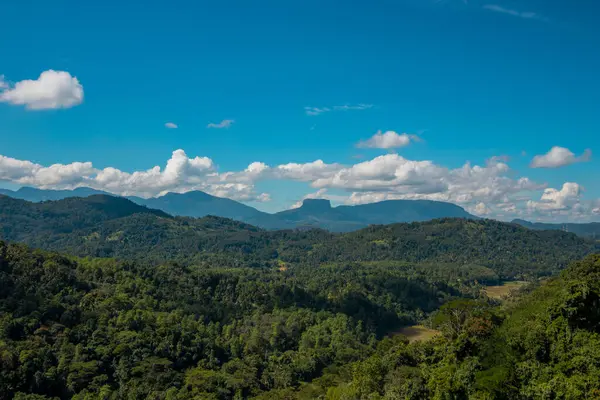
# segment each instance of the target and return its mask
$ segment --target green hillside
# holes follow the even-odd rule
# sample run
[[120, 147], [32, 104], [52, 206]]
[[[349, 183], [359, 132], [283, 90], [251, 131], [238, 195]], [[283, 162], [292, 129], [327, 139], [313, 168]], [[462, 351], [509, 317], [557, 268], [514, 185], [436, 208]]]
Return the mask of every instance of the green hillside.
[[[530, 285], [529, 293], [502, 306], [478, 297], [476, 287], [464, 291], [409, 273], [407, 269], [381, 265], [309, 267], [288, 270], [204, 267], [169, 264], [153, 267], [107, 259], [77, 259], [0, 242], [0, 399], [241, 399], [430, 399], [597, 398], [600, 393], [600, 285], [600, 256], [593, 256], [574, 264], [557, 278]], [[399, 327], [430, 315], [424, 322], [441, 333], [425, 342], [410, 343], [402, 334], [395, 334]]]
[[21, 242], [43, 249], [61, 251], [81, 256], [112, 257], [157, 263], [175, 261], [185, 264], [197, 263], [218, 258], [223, 265], [233, 266], [246, 265], [269, 267], [281, 262], [315, 265], [332, 262], [357, 262], [390, 260], [417, 263], [437, 263], [461, 265], [474, 264], [490, 268], [503, 278], [538, 276], [551, 274], [565, 267], [568, 262], [580, 258], [597, 250], [598, 244], [561, 231], [533, 231], [513, 225], [489, 220], [448, 219], [417, 223], [376, 226], [345, 234], [334, 234], [319, 230], [283, 231], [266, 231], [247, 224], [217, 217], [207, 217], [199, 219], [176, 217], [135, 204], [125, 199], [107, 196], [94, 196], [87, 198], [70, 198], [55, 202], [31, 203], [0, 196], [0, 223], [2, 239]]

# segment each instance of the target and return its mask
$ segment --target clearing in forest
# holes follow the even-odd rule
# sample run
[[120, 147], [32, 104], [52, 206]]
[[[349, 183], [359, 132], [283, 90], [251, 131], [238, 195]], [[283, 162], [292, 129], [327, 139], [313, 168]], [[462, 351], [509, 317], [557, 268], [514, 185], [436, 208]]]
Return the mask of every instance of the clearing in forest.
[[421, 325], [415, 325], [411, 326], [405, 327], [395, 333], [397, 334], [401, 334], [407, 337], [410, 343], [417, 341], [426, 341], [441, 333], [440, 331], [434, 330]]
[[501, 299], [510, 295], [511, 291], [516, 290], [528, 284], [528, 282], [522, 281], [513, 281], [509, 282], [506, 282], [501, 285], [495, 286], [488, 286], [484, 288], [484, 291], [487, 296], [494, 299]]

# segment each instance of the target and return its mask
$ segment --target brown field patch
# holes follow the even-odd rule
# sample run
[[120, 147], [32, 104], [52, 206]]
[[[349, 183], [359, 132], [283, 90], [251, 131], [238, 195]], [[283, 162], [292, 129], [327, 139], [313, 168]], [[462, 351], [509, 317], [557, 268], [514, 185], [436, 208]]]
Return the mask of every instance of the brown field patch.
[[401, 334], [407, 337], [410, 343], [417, 341], [426, 341], [440, 334], [441, 332], [436, 330], [430, 329], [424, 326], [420, 325], [411, 326], [405, 327], [394, 333], [397, 334]]
[[516, 290], [528, 284], [528, 282], [520, 281], [515, 281], [511, 282], [506, 282], [501, 285], [495, 286], [488, 286], [484, 288], [484, 291], [487, 296], [494, 299], [501, 299], [509, 296], [513, 290]]

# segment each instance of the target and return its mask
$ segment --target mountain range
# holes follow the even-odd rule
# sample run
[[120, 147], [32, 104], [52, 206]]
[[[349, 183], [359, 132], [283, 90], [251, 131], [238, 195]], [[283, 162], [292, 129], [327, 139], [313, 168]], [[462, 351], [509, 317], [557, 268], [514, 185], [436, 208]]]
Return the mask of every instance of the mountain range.
[[[348, 233], [332, 233], [321, 229], [299, 230], [264, 230], [248, 224], [221, 217], [207, 216], [202, 218], [174, 217], [162, 211], [139, 205], [125, 198], [103, 195], [95, 195], [85, 198], [73, 198], [35, 203], [0, 195], [0, 240], [24, 243], [37, 248], [65, 252], [79, 256], [108, 257], [131, 260], [139, 260], [153, 264], [164, 262], [231, 267], [242, 265], [254, 267], [273, 267], [284, 263], [319, 265], [323, 263], [379, 262], [392, 260], [460, 265], [478, 265], [490, 268], [501, 277], [511, 277], [528, 273], [547, 274], [563, 268], [568, 261], [598, 250], [598, 245], [573, 234], [557, 231], [533, 231], [514, 224], [490, 220], [455, 218], [445, 218], [422, 222], [372, 226]], [[309, 201], [308, 208], [311, 216], [328, 210], [324, 201]]]
[[[335, 232], [346, 232], [356, 230], [374, 224], [386, 224], [402, 222], [416, 222], [447, 217], [465, 218], [472, 219], [477, 218], [460, 207], [450, 203], [424, 200], [392, 200], [362, 205], [332, 207], [329, 200], [317, 199], [305, 199], [301, 207], [272, 214], [266, 213], [233, 200], [214, 196], [200, 191], [192, 191], [185, 193], [168, 193], [157, 198], [126, 197], [132, 202], [165, 212], [171, 215], [201, 218], [209, 215], [233, 219], [267, 229], [320, 228]], [[38, 202], [76, 197], [87, 197], [93, 195], [111, 195], [105, 192], [89, 188], [79, 188], [72, 190], [45, 190], [28, 187], [24, 187], [15, 191], [7, 190], [0, 190], [0, 194], [32, 202]]]
[[[125, 198], [139, 205], [162, 211], [171, 215], [201, 218], [209, 215], [232, 219], [266, 229], [320, 228], [335, 232], [349, 232], [375, 224], [386, 224], [404, 222], [418, 222], [447, 217], [473, 219], [477, 218], [460, 207], [450, 203], [424, 200], [391, 200], [361, 205], [332, 207], [328, 199], [305, 199], [301, 207], [272, 214], [260, 211], [252, 207], [231, 199], [214, 196], [201, 191], [191, 191], [186, 193], [168, 193], [160, 197], [148, 198], [129, 196]], [[32, 202], [54, 201], [75, 197], [86, 197], [96, 195], [118, 196], [99, 190], [83, 187], [72, 190], [47, 190], [28, 187], [23, 187], [17, 190], [0, 189], [0, 194]], [[511, 222], [535, 230], [561, 230], [574, 233], [582, 237], [595, 238], [600, 237], [600, 223], [547, 223], [531, 222], [520, 219], [516, 219]]]

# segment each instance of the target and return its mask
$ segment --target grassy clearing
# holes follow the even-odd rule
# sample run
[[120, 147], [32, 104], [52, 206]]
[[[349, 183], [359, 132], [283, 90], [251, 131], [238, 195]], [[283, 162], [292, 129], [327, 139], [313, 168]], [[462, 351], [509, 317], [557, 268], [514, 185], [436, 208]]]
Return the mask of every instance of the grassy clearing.
[[410, 343], [417, 341], [426, 341], [441, 333], [441, 332], [426, 327], [421, 325], [413, 325], [415, 326], [410, 326], [403, 328], [394, 334], [401, 334], [407, 337]]
[[494, 299], [501, 299], [509, 296], [512, 290], [516, 290], [528, 284], [528, 282], [520, 281], [515, 281], [511, 282], [506, 282], [501, 285], [497, 286], [488, 286], [484, 288], [484, 291], [487, 296]]

